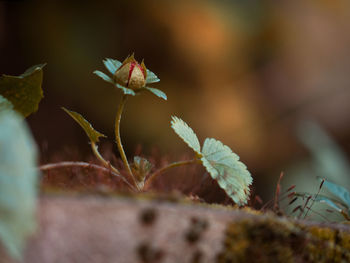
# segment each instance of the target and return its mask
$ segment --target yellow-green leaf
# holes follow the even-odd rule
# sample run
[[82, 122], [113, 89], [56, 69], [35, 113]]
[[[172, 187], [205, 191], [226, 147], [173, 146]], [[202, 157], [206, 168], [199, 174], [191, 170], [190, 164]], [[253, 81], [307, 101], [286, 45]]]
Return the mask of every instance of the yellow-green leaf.
[[84, 130], [92, 143], [96, 143], [99, 142], [99, 138], [102, 137], [106, 137], [105, 135], [95, 130], [89, 122], [80, 114], [76, 112], [72, 111], [69, 110], [63, 107], [61, 108], [72, 117]]
[[0, 94], [13, 104], [14, 110], [15, 110], [25, 117], [26, 117], [32, 113], [37, 111], [39, 102], [43, 98], [42, 81], [43, 77], [43, 73], [42, 69], [46, 64], [41, 64], [32, 67], [26, 70], [23, 74], [19, 76], [15, 76], [3, 75], [0, 78]]

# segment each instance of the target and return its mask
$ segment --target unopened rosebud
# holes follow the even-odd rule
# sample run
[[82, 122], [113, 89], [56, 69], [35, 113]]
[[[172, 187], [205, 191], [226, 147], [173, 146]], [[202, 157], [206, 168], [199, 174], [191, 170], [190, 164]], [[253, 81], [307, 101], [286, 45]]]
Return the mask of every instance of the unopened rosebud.
[[144, 62], [142, 61], [141, 65], [136, 61], [133, 54], [132, 55], [125, 59], [121, 66], [117, 69], [114, 75], [114, 78], [117, 83], [123, 86], [134, 90], [137, 89], [143, 88], [145, 86], [146, 82], [147, 71]]

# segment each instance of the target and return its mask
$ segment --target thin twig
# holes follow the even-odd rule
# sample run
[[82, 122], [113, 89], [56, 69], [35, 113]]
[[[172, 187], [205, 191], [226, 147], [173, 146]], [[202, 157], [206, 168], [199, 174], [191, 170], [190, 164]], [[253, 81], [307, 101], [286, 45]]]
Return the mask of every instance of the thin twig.
[[57, 169], [61, 168], [70, 167], [75, 166], [73, 167], [88, 168], [93, 168], [113, 175], [118, 177], [133, 190], [135, 191], [136, 190], [134, 186], [129, 183], [124, 177], [112, 170], [102, 166], [94, 164], [83, 162], [63, 161], [65, 162], [52, 163], [39, 166], [40, 171], [48, 171], [53, 169]]

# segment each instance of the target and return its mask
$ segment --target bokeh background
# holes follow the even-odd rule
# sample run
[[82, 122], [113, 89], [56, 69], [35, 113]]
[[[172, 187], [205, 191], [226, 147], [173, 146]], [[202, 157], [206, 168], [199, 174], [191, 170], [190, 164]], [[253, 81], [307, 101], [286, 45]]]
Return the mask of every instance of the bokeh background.
[[255, 192], [267, 200], [271, 198], [280, 172], [285, 171], [284, 186], [296, 184], [300, 191], [316, 192], [319, 183], [314, 176], [326, 176], [350, 188], [349, 166], [350, 138], [350, 2], [346, 0], [301, 0], [263, 1], [257, 0], [237, 1], [184, 0], [110, 1], [0, 1], [0, 73], [19, 75], [32, 65], [46, 62], [43, 87], [45, 96], [38, 111], [27, 119], [41, 149], [43, 162], [69, 148], [90, 154], [86, 136], [79, 126], [59, 108], [63, 106], [83, 114], [95, 128], [113, 138], [114, 118], [121, 94], [92, 73], [95, 69], [104, 70], [102, 59], [109, 57], [121, 60], [133, 52], [138, 60], [145, 59], [146, 66], [158, 75], [162, 82], [153, 85], [167, 93], [168, 101], [163, 101], [148, 93], [129, 100], [122, 121], [122, 134], [127, 153], [130, 157], [141, 144], [144, 155], [151, 154], [154, 149], [174, 160], [190, 151], [171, 129], [169, 124], [171, 115], [179, 116], [195, 130], [201, 140], [212, 136], [229, 145], [241, 158], [253, 175]]

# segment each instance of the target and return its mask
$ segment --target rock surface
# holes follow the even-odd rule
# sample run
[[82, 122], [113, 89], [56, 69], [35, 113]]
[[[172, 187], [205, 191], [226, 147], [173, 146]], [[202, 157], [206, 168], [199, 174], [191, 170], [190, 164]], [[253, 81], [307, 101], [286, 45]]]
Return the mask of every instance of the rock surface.
[[216, 206], [172, 202], [154, 199], [150, 200], [121, 197], [88, 196], [72, 197], [41, 197], [38, 213], [40, 225], [36, 235], [29, 241], [24, 258], [24, 263], [55, 263], [59, 262], [70, 263], [97, 263], [162, 262], [166, 263], [177, 262], [338, 262], [350, 262], [350, 228], [346, 225], [329, 224], [325, 225], [304, 221], [295, 221], [270, 214], [260, 214], [254, 211], [233, 209]]

